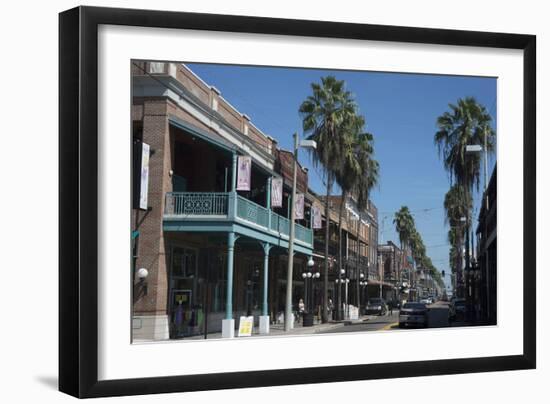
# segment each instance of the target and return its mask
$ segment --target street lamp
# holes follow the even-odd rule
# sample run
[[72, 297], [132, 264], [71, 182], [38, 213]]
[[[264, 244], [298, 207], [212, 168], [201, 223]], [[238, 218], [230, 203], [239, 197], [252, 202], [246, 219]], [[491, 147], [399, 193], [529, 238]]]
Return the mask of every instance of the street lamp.
[[[362, 291], [361, 293], [364, 297], [366, 288], [368, 285], [368, 281], [366, 280], [364, 281], [360, 281], [359, 283], [360, 287], [361, 285]], [[365, 308], [367, 305], [367, 299], [365, 295]], [[360, 277], [363, 278], [364, 276], [365, 275], [361, 274]]]
[[147, 279], [149, 272], [146, 268], [139, 268], [137, 272], [136, 271], [136, 276], [138, 280], [138, 284], [141, 289], [143, 293], [143, 295], [147, 295], [148, 288]]
[[358, 284], [358, 295], [357, 299], [358, 303], [358, 312], [360, 312], [361, 302], [361, 298], [360, 300], [361, 294], [359, 290], [361, 285], [362, 287], [363, 285], [363, 278], [366, 276], [361, 272], [359, 275], [359, 279], [357, 280]]
[[348, 293], [348, 287], [350, 280], [351, 279], [347, 278], [344, 280], [345, 286], [345, 293], [346, 317], [347, 318], [349, 319], [349, 312]]
[[316, 149], [316, 142], [312, 140], [302, 140], [301, 143], [298, 139], [298, 134], [294, 132], [294, 153], [293, 172], [292, 193], [290, 211], [289, 247], [288, 252], [287, 282], [285, 312], [285, 324], [284, 328], [286, 332], [290, 331], [292, 327], [292, 322], [291, 318], [292, 312], [292, 291], [293, 269], [294, 242], [295, 234], [295, 207], [296, 193], [297, 171], [298, 151], [300, 147]]

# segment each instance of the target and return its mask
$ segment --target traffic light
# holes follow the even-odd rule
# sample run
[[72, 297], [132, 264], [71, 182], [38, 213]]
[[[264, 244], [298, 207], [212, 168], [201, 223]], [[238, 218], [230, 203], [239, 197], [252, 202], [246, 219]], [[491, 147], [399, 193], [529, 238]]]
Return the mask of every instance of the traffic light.
[[442, 276], [444, 279], [445, 275], [445, 270], [443, 270], [442, 272]]

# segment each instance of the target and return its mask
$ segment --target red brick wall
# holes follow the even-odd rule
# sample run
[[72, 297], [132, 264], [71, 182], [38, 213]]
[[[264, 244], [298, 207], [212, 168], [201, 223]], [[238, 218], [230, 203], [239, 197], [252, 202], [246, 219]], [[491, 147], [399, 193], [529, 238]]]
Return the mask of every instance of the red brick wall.
[[149, 212], [139, 211], [138, 221], [142, 221], [140, 226], [139, 247], [136, 269], [143, 267], [149, 271], [147, 293], [146, 295], [141, 295], [134, 303], [134, 314], [165, 314], [167, 306], [167, 293], [168, 289], [167, 276], [166, 255], [162, 229], [162, 221], [164, 206], [164, 195], [171, 190], [171, 182], [169, 178], [169, 171], [171, 166], [170, 155], [170, 140], [168, 134], [167, 105], [166, 100], [154, 100], [143, 102], [143, 141], [148, 144], [155, 152], [150, 159], [148, 205], [153, 209]]

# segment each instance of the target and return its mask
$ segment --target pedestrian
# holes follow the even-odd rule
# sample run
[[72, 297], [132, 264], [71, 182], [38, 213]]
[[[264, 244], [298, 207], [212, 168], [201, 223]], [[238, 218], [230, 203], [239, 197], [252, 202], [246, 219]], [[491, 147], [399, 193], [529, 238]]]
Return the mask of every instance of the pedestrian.
[[389, 307], [390, 315], [393, 315], [393, 308], [394, 304], [393, 300], [390, 300], [389, 303]]
[[303, 319], [305, 310], [305, 306], [304, 302], [302, 298], [300, 298], [298, 306], [299, 315], [302, 321], [302, 325], [303, 323]]

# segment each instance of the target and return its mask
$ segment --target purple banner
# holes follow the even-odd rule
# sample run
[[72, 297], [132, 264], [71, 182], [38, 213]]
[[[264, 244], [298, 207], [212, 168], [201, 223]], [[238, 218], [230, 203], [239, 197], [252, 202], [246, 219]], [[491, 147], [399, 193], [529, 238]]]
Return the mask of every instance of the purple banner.
[[321, 210], [319, 206], [313, 205], [312, 210], [313, 220], [312, 218], [313, 224], [313, 229], [321, 229], [322, 227], [322, 219]]
[[304, 194], [299, 192], [296, 196], [295, 207], [294, 206], [295, 212], [295, 219], [304, 219]]
[[271, 187], [271, 206], [274, 207], [282, 207], [283, 205], [283, 181], [282, 177], [274, 177], [272, 178]]
[[251, 183], [251, 156], [238, 156], [238, 166], [237, 185], [236, 189], [242, 191], [250, 191]]

